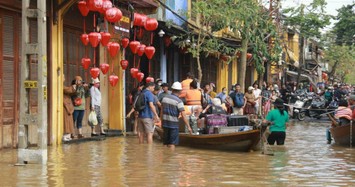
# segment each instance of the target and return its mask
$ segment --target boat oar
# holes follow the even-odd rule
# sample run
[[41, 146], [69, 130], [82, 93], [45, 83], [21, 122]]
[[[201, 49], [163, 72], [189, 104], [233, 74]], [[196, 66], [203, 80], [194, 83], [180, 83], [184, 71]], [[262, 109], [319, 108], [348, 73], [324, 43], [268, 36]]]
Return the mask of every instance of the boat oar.
[[[260, 136], [261, 146], [262, 154], [272, 156], [274, 156], [274, 152], [268, 142], [266, 136], [266, 129], [265, 131], [261, 130], [263, 129], [263, 125], [265, 128], [265, 124], [264, 126], [263, 123], [263, 119], [260, 119], [258, 127], [260, 128]], [[268, 126], [267, 124], [266, 126]]]

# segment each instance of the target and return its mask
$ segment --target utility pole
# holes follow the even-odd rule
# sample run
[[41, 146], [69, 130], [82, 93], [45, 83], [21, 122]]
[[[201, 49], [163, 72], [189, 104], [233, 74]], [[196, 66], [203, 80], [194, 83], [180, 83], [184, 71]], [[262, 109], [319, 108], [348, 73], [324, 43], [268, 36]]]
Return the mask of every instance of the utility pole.
[[[46, 0], [37, 0], [37, 8], [30, 9], [30, 0], [22, 0], [22, 60], [20, 74], [21, 72], [20, 85], [20, 113], [18, 139], [18, 165], [29, 163], [34, 163], [47, 164], [47, 124], [48, 126], [47, 117], [47, 47], [46, 26], [47, 22], [46, 13]], [[30, 70], [29, 68], [30, 64], [31, 55], [37, 55], [38, 69], [38, 75], [37, 73], [38, 80], [29, 80]], [[30, 125], [37, 125], [37, 134], [38, 136], [37, 147], [28, 148], [28, 139], [31, 135], [28, 131]], [[31, 43], [30, 38], [29, 23], [30, 19], [37, 19], [38, 35], [37, 43]], [[32, 113], [30, 109], [31, 105], [29, 101], [30, 89], [38, 89], [37, 107], [38, 105], [37, 113]]]
[[[282, 36], [282, 34], [280, 30], [280, 15], [279, 11], [280, 7], [280, 0], [270, 0], [269, 3], [269, 11], [270, 19], [273, 20], [276, 27], [277, 34], [280, 36]], [[271, 73], [272, 66], [276, 66], [278, 65], [277, 62], [273, 64], [272, 64], [273, 62], [267, 64], [267, 69], [269, 74], [267, 77], [267, 82], [270, 82], [272, 78]], [[274, 46], [274, 42], [275, 38], [271, 38], [270, 36], [269, 41], [269, 50], [271, 51]]]

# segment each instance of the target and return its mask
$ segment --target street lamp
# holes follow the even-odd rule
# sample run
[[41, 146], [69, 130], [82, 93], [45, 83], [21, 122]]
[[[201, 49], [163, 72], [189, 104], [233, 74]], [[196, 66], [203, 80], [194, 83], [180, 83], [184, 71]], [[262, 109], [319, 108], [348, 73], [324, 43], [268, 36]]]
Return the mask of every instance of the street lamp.
[[165, 33], [162, 29], [158, 32], [159, 37], [163, 37]]

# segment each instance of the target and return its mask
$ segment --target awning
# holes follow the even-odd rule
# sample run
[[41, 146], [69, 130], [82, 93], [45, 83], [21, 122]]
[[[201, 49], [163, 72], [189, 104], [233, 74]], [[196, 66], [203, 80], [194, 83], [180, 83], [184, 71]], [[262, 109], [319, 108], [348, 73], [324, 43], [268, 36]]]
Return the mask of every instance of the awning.
[[[312, 85], [316, 86], [315, 82], [313, 81], [312, 77], [309, 77], [311, 76], [305, 74], [301, 74], [300, 77], [301, 80], [308, 80]], [[296, 77], [298, 76], [298, 72], [290, 71], [286, 71], [286, 74], [290, 76]]]

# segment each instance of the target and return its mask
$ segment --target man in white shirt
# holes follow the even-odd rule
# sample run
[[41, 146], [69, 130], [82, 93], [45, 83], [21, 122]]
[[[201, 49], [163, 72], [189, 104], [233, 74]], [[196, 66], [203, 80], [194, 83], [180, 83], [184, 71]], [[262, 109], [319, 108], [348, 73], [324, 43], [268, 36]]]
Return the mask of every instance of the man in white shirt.
[[254, 88], [253, 93], [255, 97], [256, 101], [255, 99], [256, 102], [255, 107], [256, 114], [259, 115], [261, 111], [260, 109], [261, 103], [261, 91], [262, 93], [261, 89], [258, 88], [258, 84], [256, 83], [254, 83], [253, 86]]
[[[101, 93], [99, 89], [100, 85], [100, 82], [98, 78], [95, 79], [94, 78], [92, 84], [94, 85], [90, 88], [91, 100], [91, 110], [94, 111], [95, 111], [97, 118], [98, 124], [100, 127], [101, 131], [101, 135], [106, 135], [103, 128], [103, 120], [101, 112]], [[97, 136], [100, 135], [95, 132], [95, 126], [93, 125], [91, 125], [92, 131], [92, 136]]]

